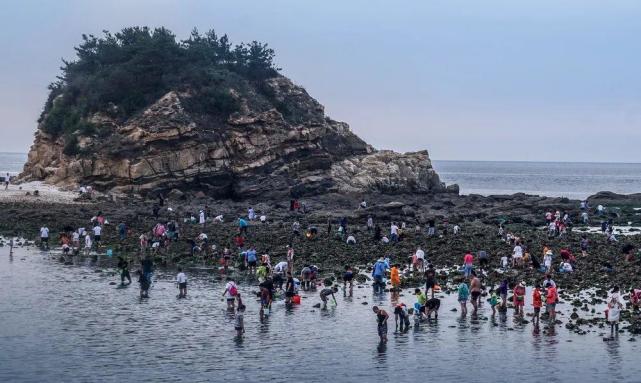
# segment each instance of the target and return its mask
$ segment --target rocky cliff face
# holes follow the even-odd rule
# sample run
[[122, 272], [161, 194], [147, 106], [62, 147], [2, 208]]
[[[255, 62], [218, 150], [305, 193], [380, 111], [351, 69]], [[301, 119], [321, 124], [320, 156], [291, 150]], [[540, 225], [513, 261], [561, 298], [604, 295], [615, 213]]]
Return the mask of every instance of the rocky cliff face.
[[[426, 151], [402, 154], [386, 151], [377, 151], [351, 132], [347, 124], [325, 117], [323, 107], [303, 89], [284, 77], [280, 76], [265, 81], [273, 98], [272, 104], [258, 106], [240, 92], [231, 90], [241, 105], [240, 111], [219, 120], [203, 119], [187, 112], [183, 104], [195, 96], [188, 93], [169, 92], [143, 111], [121, 123], [102, 114], [92, 115], [90, 122], [109, 134], [77, 135], [80, 155], [64, 155], [65, 139], [52, 137], [39, 128], [21, 176], [21, 180], [41, 180], [63, 187], [74, 187], [84, 184], [115, 192], [149, 193], [174, 189], [202, 191], [216, 197], [273, 197], [309, 195], [331, 192], [356, 193], [370, 192], [435, 193], [448, 191], [433, 169]], [[287, 118], [290, 113], [296, 113], [297, 119]]]

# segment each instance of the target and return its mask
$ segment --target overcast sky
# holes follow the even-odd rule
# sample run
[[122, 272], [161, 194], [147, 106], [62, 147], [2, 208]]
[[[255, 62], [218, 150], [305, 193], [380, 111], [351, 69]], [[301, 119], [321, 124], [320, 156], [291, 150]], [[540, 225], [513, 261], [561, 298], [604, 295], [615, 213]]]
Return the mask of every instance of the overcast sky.
[[71, 59], [83, 33], [99, 33], [104, 29], [114, 31], [132, 25], [166, 26], [183, 39], [194, 26], [203, 31], [212, 28], [229, 35], [233, 42], [257, 40], [268, 43], [277, 52], [277, 63], [287, 75], [325, 105], [328, 116], [348, 122], [355, 132], [375, 147], [406, 151], [428, 149], [435, 159], [641, 162], [641, 1], [564, 0], [506, 1], [490, 0], [341, 1], [290, 1], [140, 0], [102, 1], [78, 0], [3, 0], [0, 16], [0, 151], [26, 152], [31, 144], [37, 119], [47, 95], [47, 86], [59, 72], [61, 58]]

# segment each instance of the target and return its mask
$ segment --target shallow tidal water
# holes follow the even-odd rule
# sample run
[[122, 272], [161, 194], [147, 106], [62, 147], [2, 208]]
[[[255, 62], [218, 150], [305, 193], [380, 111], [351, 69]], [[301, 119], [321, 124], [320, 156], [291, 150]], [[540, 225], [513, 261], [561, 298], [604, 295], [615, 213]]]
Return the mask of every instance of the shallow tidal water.
[[[506, 319], [460, 319], [454, 296], [444, 296], [438, 322], [423, 324], [405, 334], [394, 334], [393, 314], [390, 320], [388, 345], [379, 345], [372, 305], [377, 304], [392, 313], [390, 294], [374, 295], [370, 287], [354, 288], [354, 297], [337, 296], [338, 305], [325, 311], [311, 307], [320, 301], [316, 293], [303, 293], [302, 304], [289, 311], [280, 303], [275, 303], [270, 318], [262, 325], [258, 319], [258, 302], [249, 296], [254, 287], [240, 286], [247, 308], [245, 315], [246, 334], [242, 340], [236, 339], [232, 321], [221, 298], [222, 284], [213, 282], [212, 274], [187, 270], [189, 280], [188, 299], [178, 299], [172, 274], [158, 272], [148, 300], [140, 301], [137, 283], [122, 289], [108, 283], [120, 278], [95, 269], [107, 269], [103, 260], [65, 267], [56, 258], [32, 249], [17, 249], [12, 259], [6, 246], [0, 252], [0, 382], [172, 381], [289, 382], [295, 381], [322, 382], [383, 381], [410, 382], [431, 380], [448, 381], [542, 382], [580, 381], [585, 382], [640, 381], [641, 366], [638, 355], [641, 344], [629, 341], [630, 335], [621, 335], [618, 340], [606, 342], [595, 332], [577, 336], [558, 324], [553, 335], [543, 328], [536, 334], [531, 323], [522, 325], [515, 323], [510, 309]], [[399, 299], [411, 307], [415, 299], [407, 289]], [[481, 310], [481, 317], [489, 317], [491, 310], [486, 303]]]

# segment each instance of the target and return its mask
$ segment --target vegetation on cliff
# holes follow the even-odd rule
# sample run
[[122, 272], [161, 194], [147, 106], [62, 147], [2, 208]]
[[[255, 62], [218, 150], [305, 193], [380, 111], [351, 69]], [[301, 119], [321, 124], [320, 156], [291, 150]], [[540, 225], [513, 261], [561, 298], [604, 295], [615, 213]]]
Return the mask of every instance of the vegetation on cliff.
[[75, 136], [97, 134], [102, 136], [109, 135], [109, 131], [91, 123], [90, 117], [99, 112], [117, 120], [125, 120], [152, 103], [171, 89], [196, 94], [185, 106], [191, 112], [227, 115], [239, 109], [239, 104], [230, 89], [244, 89], [249, 81], [256, 90], [265, 89], [261, 84], [265, 79], [276, 76], [278, 70], [273, 63], [274, 51], [265, 44], [255, 41], [247, 44], [243, 43], [233, 46], [226, 35], [218, 37], [213, 30], [201, 35], [195, 28], [187, 40], [178, 40], [172, 32], [164, 28], [131, 27], [114, 34], [105, 31], [103, 36], [83, 35], [83, 42], [76, 48], [77, 58], [73, 61], [63, 61], [62, 72], [57, 81], [49, 85], [50, 93], [39, 121], [43, 131], [54, 136], [64, 136], [66, 144], [65, 150], [66, 154], [76, 154], [77, 148]]

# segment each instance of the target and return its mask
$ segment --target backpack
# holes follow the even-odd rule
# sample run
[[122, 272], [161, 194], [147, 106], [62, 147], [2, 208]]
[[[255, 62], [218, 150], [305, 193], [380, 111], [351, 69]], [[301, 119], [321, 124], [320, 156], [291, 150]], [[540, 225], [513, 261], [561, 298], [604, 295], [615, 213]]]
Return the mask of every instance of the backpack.
[[236, 296], [238, 293], [237, 286], [234, 284], [233, 283], [229, 290], [230, 295], [232, 296]]

